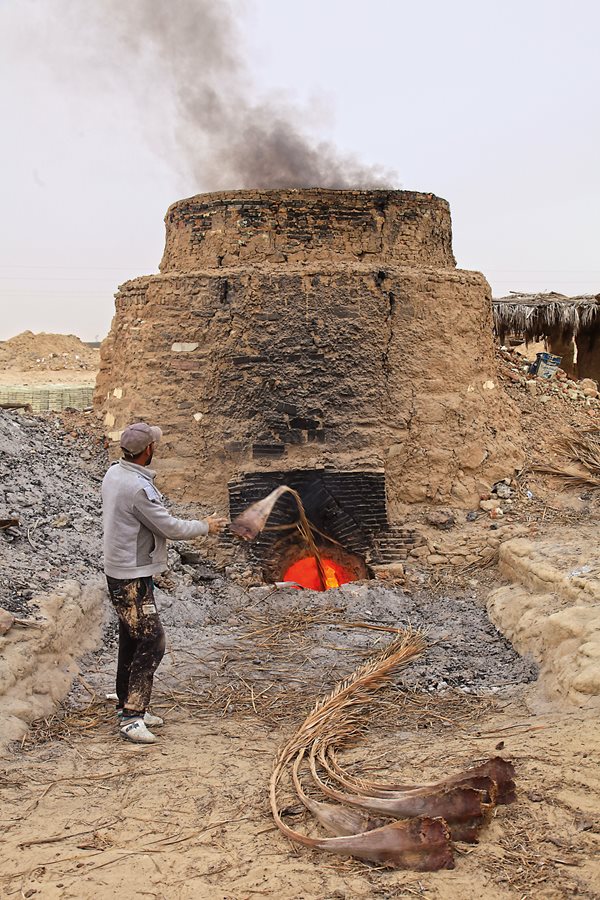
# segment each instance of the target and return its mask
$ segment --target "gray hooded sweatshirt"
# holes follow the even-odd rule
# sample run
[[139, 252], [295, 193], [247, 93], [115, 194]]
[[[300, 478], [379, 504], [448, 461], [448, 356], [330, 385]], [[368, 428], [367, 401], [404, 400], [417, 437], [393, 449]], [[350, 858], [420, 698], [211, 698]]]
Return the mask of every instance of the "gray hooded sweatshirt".
[[133, 579], [160, 573], [167, 568], [167, 540], [185, 540], [209, 534], [207, 521], [177, 519], [170, 515], [165, 507], [162, 496], [153, 484], [156, 472], [131, 462], [121, 460], [109, 468], [103, 480], [102, 490], [104, 542], [104, 572], [111, 577], [124, 580]]

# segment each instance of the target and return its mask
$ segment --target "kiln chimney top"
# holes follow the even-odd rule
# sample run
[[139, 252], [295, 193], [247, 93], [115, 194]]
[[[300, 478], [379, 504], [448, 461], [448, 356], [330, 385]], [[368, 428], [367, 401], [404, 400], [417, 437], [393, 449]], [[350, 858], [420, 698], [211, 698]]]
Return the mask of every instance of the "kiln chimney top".
[[447, 268], [456, 266], [452, 251], [450, 208], [448, 202], [432, 194], [392, 190], [289, 189], [262, 191], [236, 191], [202, 194], [174, 203], [166, 214], [166, 245], [160, 268], [162, 272], [185, 272], [224, 267], [320, 264], [368, 263]]

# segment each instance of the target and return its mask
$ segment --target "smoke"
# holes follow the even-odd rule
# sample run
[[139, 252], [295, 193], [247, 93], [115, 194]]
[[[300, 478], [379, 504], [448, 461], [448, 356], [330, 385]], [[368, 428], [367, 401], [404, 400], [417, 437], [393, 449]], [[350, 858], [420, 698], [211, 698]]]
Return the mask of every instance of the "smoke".
[[140, 116], [153, 143], [162, 141], [169, 126], [178, 162], [202, 190], [246, 188], [385, 188], [397, 183], [396, 173], [359, 163], [354, 157], [342, 155], [331, 143], [314, 141], [298, 124], [307, 114], [290, 103], [275, 97], [256, 99], [247, 65], [242, 58], [243, 40], [237, 25], [244, 7], [235, 0], [97, 0], [92, 4], [67, 0], [68, 16], [97, 76], [103, 74], [112, 80], [124, 77], [129, 89], [137, 93]]

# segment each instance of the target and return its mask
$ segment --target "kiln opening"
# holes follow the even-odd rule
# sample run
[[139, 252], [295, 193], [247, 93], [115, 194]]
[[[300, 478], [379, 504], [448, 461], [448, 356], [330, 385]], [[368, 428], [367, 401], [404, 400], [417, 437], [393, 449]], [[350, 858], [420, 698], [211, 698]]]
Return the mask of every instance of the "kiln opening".
[[[367, 525], [385, 523], [385, 492], [381, 473], [323, 471], [307, 470], [281, 473], [251, 473], [230, 484], [230, 507], [232, 519], [237, 519], [252, 505], [262, 513], [261, 529], [246, 546], [249, 557], [260, 564], [264, 580], [268, 582], [292, 582], [303, 588], [322, 591], [338, 587], [346, 583], [373, 577], [366, 559], [373, 545], [373, 532]], [[307, 521], [302, 524], [297, 498], [300, 502]]]
[[360, 555], [347, 551], [336, 543], [329, 541], [323, 535], [314, 546], [316, 553], [312, 553], [300, 536], [296, 533], [277, 545], [273, 549], [279, 560], [276, 571], [281, 573], [275, 580], [294, 583], [303, 588], [319, 591], [329, 590], [351, 582], [370, 578], [371, 574], [365, 561]]

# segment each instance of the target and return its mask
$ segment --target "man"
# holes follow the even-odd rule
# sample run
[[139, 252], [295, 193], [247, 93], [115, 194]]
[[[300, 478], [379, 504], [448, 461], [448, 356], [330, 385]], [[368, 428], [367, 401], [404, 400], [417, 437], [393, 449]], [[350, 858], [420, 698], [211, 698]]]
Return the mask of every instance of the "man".
[[170, 515], [164, 505], [162, 496], [154, 486], [155, 472], [149, 469], [155, 447], [162, 436], [161, 429], [139, 421], [124, 429], [120, 442], [123, 458], [108, 469], [102, 484], [104, 543], [104, 566], [110, 597], [119, 619], [119, 643], [116, 688], [121, 736], [137, 743], [154, 743], [156, 739], [147, 726], [163, 724], [161, 719], [148, 713], [154, 674], [164, 654], [165, 638], [153, 595], [153, 576], [167, 568], [167, 539], [184, 540], [220, 532], [227, 520], [213, 515], [202, 521], [178, 519]]

